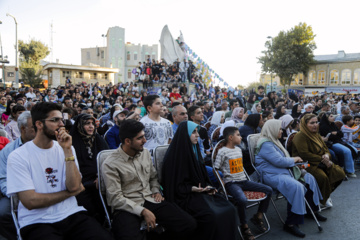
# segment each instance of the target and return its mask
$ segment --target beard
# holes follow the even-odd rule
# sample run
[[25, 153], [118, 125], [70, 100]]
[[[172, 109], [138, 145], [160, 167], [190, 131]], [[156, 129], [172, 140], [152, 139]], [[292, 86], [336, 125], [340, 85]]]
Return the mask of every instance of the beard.
[[53, 132], [48, 128], [47, 127], [45, 123], [44, 125], [43, 132], [45, 136], [52, 140], [57, 140], [55, 134], [55, 132]]

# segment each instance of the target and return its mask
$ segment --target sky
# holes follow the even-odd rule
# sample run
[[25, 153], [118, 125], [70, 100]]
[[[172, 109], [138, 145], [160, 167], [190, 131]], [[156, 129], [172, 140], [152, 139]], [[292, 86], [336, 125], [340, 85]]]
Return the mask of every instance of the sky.
[[257, 59], [265, 49], [264, 45], [268, 36], [275, 37], [281, 31], [290, 29], [302, 21], [313, 27], [317, 48], [314, 55], [335, 54], [341, 49], [348, 53], [360, 53], [360, 46], [359, 41], [360, 33], [358, 29], [360, 1], [352, 0], [335, 1], [313, 0], [293, 1], [271, 0], [245, 1], [235, 0], [209, 1], [197, 0], [126, 0], [64, 0], [60, 1], [38, 0], [0, 0], [0, 31], [4, 55], [7, 55], [11, 65], [15, 65], [15, 26], [14, 19], [5, 15], [9, 13], [15, 17], [18, 23], [18, 39], [26, 41], [33, 39], [39, 40], [50, 46], [50, 24], [53, 23], [53, 60], [58, 59], [60, 63], [81, 65], [81, 48], [103, 46], [103, 40], [101, 35], [106, 33], [109, 27], [117, 26], [125, 28], [125, 41], [137, 44], [159, 44], [160, 37], [162, 28], [167, 24], [174, 38], [182, 32], [188, 46], [231, 86], [246, 85], [260, 79], [261, 67]]

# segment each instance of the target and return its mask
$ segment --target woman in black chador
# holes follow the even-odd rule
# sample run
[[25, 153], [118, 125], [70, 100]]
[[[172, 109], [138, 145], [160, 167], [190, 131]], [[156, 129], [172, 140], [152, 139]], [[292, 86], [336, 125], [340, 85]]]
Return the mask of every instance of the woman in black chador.
[[98, 153], [103, 150], [109, 149], [109, 148], [105, 140], [96, 132], [95, 120], [90, 114], [82, 114], [78, 116], [70, 132], [72, 138], [73, 146], [76, 152], [76, 156], [79, 164], [80, 171], [82, 175], [82, 183], [85, 187], [85, 191], [76, 196], [79, 205], [87, 209], [89, 214], [97, 219], [102, 224], [104, 220], [105, 214], [99, 195], [97, 180], [97, 169], [96, 158]]
[[199, 136], [198, 131], [200, 126], [190, 121], [184, 121], [179, 126], [165, 156], [162, 171], [162, 185], [164, 189], [164, 193], [166, 201], [174, 202], [191, 215], [197, 220], [198, 227], [193, 239], [216, 240], [223, 239], [230, 240], [241, 239], [238, 231], [239, 221], [235, 207], [210, 187], [210, 183], [197, 141]]

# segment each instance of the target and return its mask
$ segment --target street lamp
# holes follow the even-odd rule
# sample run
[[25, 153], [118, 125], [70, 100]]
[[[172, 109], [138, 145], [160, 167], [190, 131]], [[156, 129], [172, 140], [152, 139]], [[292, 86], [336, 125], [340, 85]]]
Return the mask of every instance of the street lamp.
[[[272, 72], [270, 73], [271, 79], [271, 89], [270, 87], [272, 93], [273, 84], [272, 83]], [[272, 38], [273, 37], [269, 36], [266, 38], [270, 39], [271, 43], [272, 46]]]
[[104, 53], [103, 58], [104, 56], [104, 64], [103, 62], [104, 66], [102, 67], [106, 67], [106, 51], [105, 47], [106, 47], [105, 45], [105, 41], [107, 37], [107, 35], [106, 34], [102, 34], [103, 41]]
[[14, 19], [15, 23], [16, 31], [15, 35], [16, 47], [15, 62], [16, 60], [15, 64], [16, 64], [15, 68], [16, 78], [15, 82], [17, 87], [18, 87], [19, 79], [19, 71], [18, 73], [19, 67], [19, 60], [18, 43], [18, 39], [17, 34], [18, 36], [17, 32], [18, 34], [17, 27], [17, 22], [15, 17], [8, 13], [5, 15], [11, 17]]

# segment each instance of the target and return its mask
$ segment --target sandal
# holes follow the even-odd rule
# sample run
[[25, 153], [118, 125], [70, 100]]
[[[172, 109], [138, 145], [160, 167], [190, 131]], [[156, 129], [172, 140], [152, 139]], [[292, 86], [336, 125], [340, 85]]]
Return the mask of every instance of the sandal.
[[241, 230], [242, 236], [244, 240], [255, 240], [255, 238], [250, 229], [251, 228], [241, 228]]
[[257, 218], [255, 215], [250, 219], [253, 224], [257, 227], [259, 231], [263, 233], [263, 231], [264, 233], [267, 229], [264, 224], [263, 219], [261, 219]]

